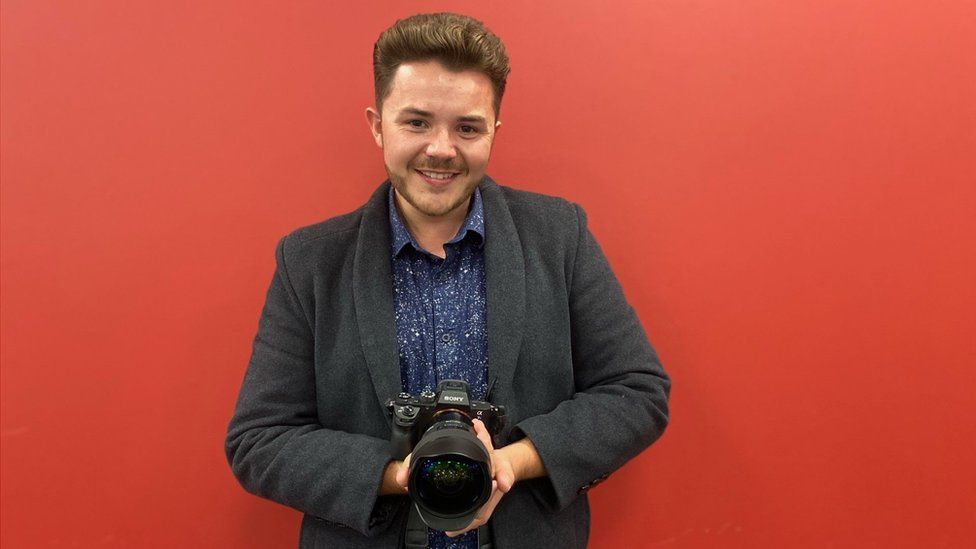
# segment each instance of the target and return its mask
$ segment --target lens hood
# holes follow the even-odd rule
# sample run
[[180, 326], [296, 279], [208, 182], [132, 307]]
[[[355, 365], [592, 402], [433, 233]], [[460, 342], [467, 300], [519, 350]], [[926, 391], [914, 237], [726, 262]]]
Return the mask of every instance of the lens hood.
[[477, 512], [489, 500], [492, 483], [489, 452], [464, 422], [448, 419], [432, 426], [416, 445], [412, 454], [408, 482], [409, 493], [421, 518], [427, 526], [435, 530], [450, 531], [460, 530], [470, 524]]

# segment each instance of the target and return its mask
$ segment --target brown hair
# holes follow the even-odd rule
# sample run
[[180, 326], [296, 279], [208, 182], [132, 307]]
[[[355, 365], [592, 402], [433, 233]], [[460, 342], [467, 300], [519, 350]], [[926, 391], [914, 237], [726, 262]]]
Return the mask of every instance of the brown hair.
[[415, 61], [436, 60], [452, 71], [474, 70], [485, 74], [491, 81], [494, 93], [493, 106], [497, 118], [508, 75], [510, 71], [507, 54], [500, 39], [492, 33], [479, 21], [470, 17], [451, 13], [420, 14], [399, 20], [381, 34], [374, 46], [373, 63], [376, 106], [381, 109], [382, 102], [389, 95], [394, 74], [401, 63]]

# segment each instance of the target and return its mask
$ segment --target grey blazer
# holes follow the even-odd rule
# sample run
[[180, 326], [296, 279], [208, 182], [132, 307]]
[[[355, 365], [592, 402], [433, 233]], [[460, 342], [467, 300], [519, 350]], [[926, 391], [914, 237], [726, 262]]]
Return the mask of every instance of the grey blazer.
[[[590, 515], [585, 492], [657, 439], [666, 428], [670, 382], [591, 232], [581, 207], [564, 200], [500, 186], [486, 177], [481, 185], [485, 214], [489, 380], [494, 382], [493, 401], [507, 407], [508, 423], [501, 437], [510, 443], [528, 435], [547, 469], [549, 477], [517, 483], [503, 498], [489, 521], [496, 549], [548, 546], [564, 548], [586, 547]], [[398, 547], [408, 499], [404, 496], [377, 496], [383, 470], [391, 458], [389, 440], [391, 425], [384, 403], [401, 391], [400, 370], [394, 320], [387, 196], [389, 182], [382, 183], [366, 204], [354, 212], [294, 231], [278, 242], [275, 268], [250, 358], [224, 445], [233, 473], [247, 491], [305, 512], [300, 537], [301, 548]]]

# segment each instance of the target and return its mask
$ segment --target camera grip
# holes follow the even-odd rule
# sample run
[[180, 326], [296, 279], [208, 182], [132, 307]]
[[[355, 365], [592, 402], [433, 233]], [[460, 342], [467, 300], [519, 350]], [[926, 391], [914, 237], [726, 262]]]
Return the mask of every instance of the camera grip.
[[410, 428], [405, 429], [394, 423], [391, 435], [391, 452], [392, 458], [403, 461], [412, 449]]

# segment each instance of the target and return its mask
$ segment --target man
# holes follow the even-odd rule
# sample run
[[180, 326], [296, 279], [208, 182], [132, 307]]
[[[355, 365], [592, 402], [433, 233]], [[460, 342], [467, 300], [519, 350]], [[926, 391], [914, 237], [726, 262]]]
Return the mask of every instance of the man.
[[506, 442], [497, 449], [479, 422], [476, 434], [490, 452], [494, 479], [491, 497], [468, 527], [455, 533], [430, 532], [431, 547], [476, 547], [478, 527], [486, 523], [495, 547], [584, 547], [588, 538], [589, 512], [585, 492], [658, 438], [667, 424], [668, 379], [576, 204], [500, 186], [484, 174], [500, 123], [498, 116], [509, 68], [502, 42], [474, 19], [449, 13], [403, 19], [382, 34], [374, 47], [375, 106], [365, 112], [390, 177], [359, 210], [293, 232], [278, 242], [276, 267], [225, 446], [235, 476], [248, 491], [303, 511], [300, 547], [399, 547], [410, 502], [405, 494], [407, 463], [392, 460], [386, 402], [402, 391], [416, 394], [447, 378], [468, 381], [472, 398], [487, 399], [507, 408], [507, 423], [498, 439]]

